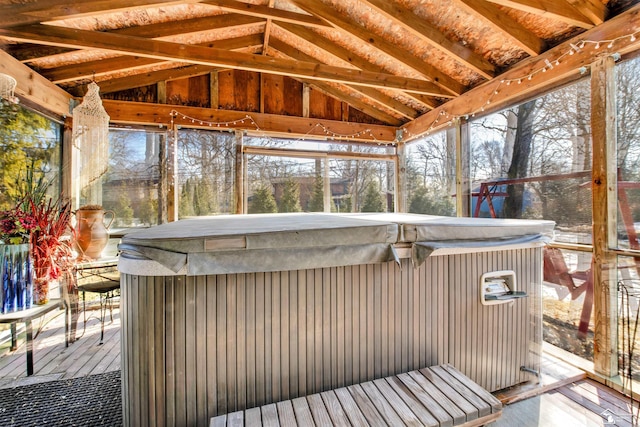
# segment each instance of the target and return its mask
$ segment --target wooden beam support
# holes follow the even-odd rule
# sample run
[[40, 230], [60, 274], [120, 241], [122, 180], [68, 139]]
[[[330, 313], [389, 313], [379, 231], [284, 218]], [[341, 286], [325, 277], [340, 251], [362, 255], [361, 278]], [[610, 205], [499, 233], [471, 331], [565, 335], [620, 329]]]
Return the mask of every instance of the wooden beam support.
[[146, 57], [167, 60], [175, 60], [188, 63], [240, 69], [251, 71], [330, 81], [341, 83], [400, 90], [437, 96], [443, 92], [442, 88], [429, 81], [363, 71], [314, 63], [307, 63], [290, 60], [277, 59], [244, 53], [193, 45], [189, 45], [116, 34], [40, 25], [6, 29], [0, 29], [0, 35], [15, 40], [68, 47], [105, 49], [120, 54]]
[[522, 48], [525, 52], [531, 56], [535, 56], [543, 52], [546, 47], [546, 43], [540, 38], [524, 27], [496, 6], [484, 0], [458, 0], [458, 2], [472, 12], [479, 15], [480, 19], [486, 20], [496, 31], [501, 33], [510, 38], [513, 43]]
[[544, 17], [548, 17], [555, 20], [559, 20], [570, 25], [588, 29], [594, 26], [593, 22], [565, 1], [549, 0], [486, 0], [488, 1], [503, 6]]
[[[322, 126], [338, 136], [329, 139], [352, 141], [360, 141], [368, 143], [392, 143], [395, 139], [397, 127], [358, 123], [256, 113], [170, 105], [134, 102], [114, 101], [104, 99], [103, 104], [113, 123], [129, 124], [145, 124], [170, 126], [172, 122], [171, 112], [175, 110], [181, 113], [172, 120], [175, 124], [187, 127], [222, 130], [242, 129], [248, 131], [291, 138], [302, 137], [324, 139], [328, 138]], [[219, 127], [207, 125], [211, 123], [226, 123], [228, 122], [239, 122], [230, 127], [225, 126]]]
[[[453, 126], [453, 120], [459, 117], [486, 114], [506, 108], [516, 100], [523, 100], [532, 98], [562, 82], [566, 82], [581, 78], [581, 67], [587, 67], [597, 58], [604, 55], [616, 53], [623, 54], [637, 50], [640, 45], [640, 37], [630, 37], [640, 26], [640, 5], [636, 5], [625, 12], [601, 25], [578, 36], [538, 56], [524, 60], [518, 65], [492, 80], [465, 93], [403, 126], [405, 133], [405, 140], [410, 141], [424, 134]], [[595, 44], [586, 44], [576, 53], [569, 55], [574, 46], [580, 46], [583, 40], [596, 41], [608, 41], [597, 49]], [[608, 45], [610, 40], [616, 40], [609, 49]]]
[[54, 113], [64, 117], [71, 114], [70, 107], [71, 95], [58, 87], [40, 75], [5, 52], [0, 49], [0, 72], [7, 74], [15, 78], [17, 82], [17, 86], [15, 92], [19, 97], [26, 99]]
[[457, 96], [465, 90], [464, 86], [457, 81], [428, 64], [419, 58], [401, 49], [395, 44], [387, 41], [383, 38], [369, 31], [352, 21], [337, 14], [333, 8], [318, 0], [289, 0], [294, 4], [311, 14], [318, 16], [326, 20], [336, 27], [345, 31], [367, 43], [398, 61], [431, 79], [436, 84], [446, 92]]
[[394, 22], [394, 24], [407, 30], [424, 42], [443, 53], [462, 65], [472, 70], [487, 79], [491, 79], [495, 75], [496, 69], [490, 62], [463, 45], [452, 41], [435, 27], [416, 15], [410, 10], [396, 3], [385, 0], [363, 0], [369, 5]]
[[602, 1], [598, 0], [567, 0], [572, 6], [586, 17], [590, 19], [593, 24], [598, 25], [604, 23], [608, 16], [608, 10], [606, 5]]
[[617, 126], [615, 78], [615, 60], [611, 57], [604, 57], [592, 64], [591, 81], [591, 123], [593, 148], [592, 171], [593, 258], [594, 326], [594, 368], [596, 373], [609, 377], [618, 376], [617, 309], [617, 268], [616, 255], [608, 250], [617, 246], [617, 179], [616, 142]]
[[285, 22], [303, 25], [309, 27], [314, 27], [327, 28], [332, 26], [325, 21], [314, 16], [292, 12], [280, 9], [276, 9], [265, 6], [241, 2], [233, 0], [209, 0], [202, 3], [218, 7], [222, 10], [232, 13], [244, 14], [265, 19], [270, 19], [277, 22]]

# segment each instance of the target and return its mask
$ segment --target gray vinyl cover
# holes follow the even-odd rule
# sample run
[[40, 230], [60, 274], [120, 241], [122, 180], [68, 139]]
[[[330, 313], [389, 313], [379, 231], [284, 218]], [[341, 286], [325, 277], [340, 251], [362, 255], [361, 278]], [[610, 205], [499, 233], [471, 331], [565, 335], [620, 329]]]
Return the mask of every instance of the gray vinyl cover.
[[409, 214], [300, 214], [230, 215], [187, 219], [130, 233], [122, 239], [119, 269], [124, 273], [153, 276], [179, 274], [193, 275], [280, 271], [386, 262], [397, 258], [393, 245], [397, 243], [412, 243], [413, 265], [419, 265], [435, 250], [442, 247], [473, 248], [536, 243], [546, 240], [553, 231], [554, 223], [550, 221], [462, 218]]

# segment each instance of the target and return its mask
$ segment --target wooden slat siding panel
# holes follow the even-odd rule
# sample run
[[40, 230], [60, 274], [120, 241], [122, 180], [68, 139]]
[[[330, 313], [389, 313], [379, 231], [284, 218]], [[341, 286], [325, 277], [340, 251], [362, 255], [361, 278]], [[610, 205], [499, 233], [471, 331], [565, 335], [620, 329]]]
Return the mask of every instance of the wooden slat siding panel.
[[237, 398], [236, 405], [236, 409], [243, 409], [247, 407], [247, 338], [247, 327], [245, 307], [246, 307], [246, 298], [247, 290], [245, 280], [247, 274], [237, 274], [235, 285], [237, 289], [236, 296], [236, 317], [237, 321], [236, 328], [236, 355], [237, 361], [234, 374], [236, 379], [236, 394]]
[[[469, 337], [468, 345], [470, 349], [481, 349], [481, 342], [480, 338], [482, 334], [480, 323], [478, 320], [482, 310], [484, 308], [480, 301], [480, 278], [482, 273], [478, 267], [478, 261], [480, 257], [474, 257], [469, 260], [468, 269], [469, 267], [470, 277], [477, 278], [472, 282], [470, 284], [477, 296], [476, 303], [470, 305], [467, 315], [468, 316], [468, 320], [473, 326], [473, 330]], [[477, 351], [471, 357], [468, 372], [479, 372], [477, 357]]]
[[157, 425], [154, 412], [156, 407], [155, 390], [155, 383], [156, 379], [154, 374], [155, 370], [156, 362], [154, 355], [155, 353], [155, 324], [155, 293], [154, 278], [147, 278], [147, 282], [145, 288], [145, 308], [147, 320], [145, 323], [147, 327], [145, 332], [146, 338], [146, 347], [145, 351], [149, 355], [148, 360], [148, 367], [145, 371], [147, 375], [146, 382], [147, 395], [146, 396], [146, 405], [145, 410], [149, 425]]
[[319, 394], [314, 394], [306, 397], [306, 401], [308, 402], [310, 410], [313, 416], [314, 421], [317, 426], [326, 426], [331, 425], [332, 421], [328, 411], [322, 398]]
[[419, 419], [413, 411], [399, 395], [397, 391], [392, 388], [387, 381], [387, 379], [382, 379], [374, 380], [373, 383], [390, 406], [401, 419], [404, 425], [413, 426], [422, 425]]
[[314, 385], [314, 389], [318, 391], [322, 389], [322, 385], [324, 380], [324, 359], [323, 348], [325, 337], [323, 333], [324, 321], [324, 308], [317, 302], [323, 300], [324, 285], [322, 278], [322, 269], [314, 269], [314, 328], [314, 346], [315, 350], [314, 361], [314, 370], [315, 374]]
[[373, 382], [366, 382], [361, 384], [361, 387], [375, 407], [378, 412], [387, 424], [393, 426], [398, 426], [403, 424], [403, 422], [382, 392], [377, 388]]
[[345, 295], [344, 272], [344, 267], [336, 267], [331, 269], [335, 272], [336, 288], [336, 323], [335, 328], [337, 340], [336, 351], [336, 361], [337, 373], [335, 387], [341, 387], [345, 385], [345, 370], [346, 366], [345, 353], [345, 327]]
[[298, 271], [293, 273], [297, 275], [298, 292], [296, 305], [297, 313], [294, 309], [294, 315], [297, 315], [298, 321], [298, 346], [296, 350], [298, 358], [297, 363], [300, 368], [300, 372], [298, 376], [297, 395], [302, 396], [309, 394], [307, 387], [307, 374], [310, 368], [307, 359], [307, 321], [306, 314], [307, 292], [308, 287], [306, 279], [306, 271]]
[[[244, 299], [245, 303], [241, 315], [245, 323], [244, 327], [239, 326], [238, 333], [245, 336], [245, 348], [243, 352], [239, 352], [239, 359], [245, 358], [246, 363], [244, 371], [239, 367], [239, 377], [246, 377], [246, 401], [239, 407], [241, 408], [258, 406], [256, 393], [257, 383], [256, 369], [257, 357], [261, 357], [263, 353], [257, 353], [256, 340], [257, 340], [256, 323], [256, 313], [257, 309], [255, 276], [252, 272], [241, 275], [244, 277], [245, 297]], [[239, 384], [239, 390], [243, 389]], [[242, 299], [238, 301], [242, 304]], [[246, 371], [246, 375], [241, 373]]]
[[[166, 426], [176, 425], [176, 405], [175, 401], [176, 387], [176, 370], [174, 349], [176, 345], [174, 329], [175, 327], [175, 312], [176, 308], [175, 303], [165, 306], [166, 315], [166, 346], [165, 350], [166, 358], [166, 366], [165, 370], [167, 390], [166, 391]], [[175, 277], [165, 277], [165, 290], [167, 301], [171, 302], [175, 302], [175, 290], [174, 283]]]
[[273, 377], [272, 367], [275, 355], [274, 354], [272, 343], [273, 337], [273, 321], [272, 317], [273, 307], [273, 294], [272, 273], [264, 273], [263, 277], [264, 283], [264, 317], [265, 333], [264, 342], [265, 348], [264, 359], [265, 381], [265, 390], [264, 403], [270, 402], [274, 402]]
[[286, 271], [280, 273], [280, 306], [281, 308], [279, 313], [280, 317], [280, 325], [281, 329], [280, 334], [280, 373], [281, 377], [276, 380], [280, 382], [281, 395], [278, 400], [285, 400], [291, 398], [290, 385], [290, 364], [289, 357], [290, 353], [289, 349], [290, 345], [289, 328], [289, 313], [291, 308], [289, 304], [289, 275]]
[[271, 371], [272, 387], [272, 401], [276, 401], [283, 400], [282, 394], [281, 379], [283, 374], [281, 367], [282, 348], [281, 343], [281, 332], [283, 329], [281, 326], [281, 286], [279, 285], [281, 273], [277, 272], [271, 273], [272, 293], [272, 307], [271, 311], [272, 335], [272, 342], [271, 346], [272, 352], [272, 367]]
[[215, 360], [217, 369], [216, 372], [216, 386], [217, 394], [215, 414], [221, 414], [229, 412], [228, 402], [227, 379], [227, 354], [226, 345], [228, 337], [226, 320], [227, 318], [227, 290], [226, 275], [214, 276], [216, 281], [216, 315], [215, 319], [216, 331], [216, 340], [217, 344], [215, 350], [216, 356]]
[[382, 338], [383, 324], [386, 320], [385, 316], [387, 315], [386, 310], [383, 310], [383, 299], [382, 295], [383, 289], [383, 281], [381, 265], [375, 263], [372, 267], [373, 273], [373, 281], [372, 279], [374, 296], [373, 317], [373, 330], [372, 332], [374, 343], [373, 351], [374, 355], [373, 360], [374, 362], [372, 374], [369, 378], [369, 380], [376, 378], [382, 377], [382, 369], [384, 361], [383, 358], [383, 346]]
[[[478, 396], [463, 383], [439, 366], [435, 366], [430, 368], [420, 370], [421, 373], [429, 372], [433, 375], [429, 379], [436, 384], [441, 382], [446, 386], [446, 395], [450, 398], [467, 414], [467, 421], [471, 420], [491, 414], [491, 408], [483, 399]], [[477, 410], [474, 412], [474, 407]], [[462, 399], [457, 398], [460, 396]], [[443, 388], [443, 386], [438, 387]]]
[[184, 335], [185, 339], [185, 349], [184, 353], [185, 365], [185, 375], [183, 380], [185, 385], [186, 425], [195, 425], [198, 416], [197, 412], [198, 396], [198, 380], [197, 357], [200, 353], [193, 350], [198, 348], [198, 344], [201, 340], [199, 335], [197, 335], [196, 300], [196, 277], [187, 277], [183, 283], [185, 290], [185, 320], [183, 324], [185, 325]]
[[366, 281], [367, 285], [365, 291], [367, 294], [367, 308], [366, 312], [367, 316], [366, 320], [367, 336], [367, 345], [366, 349], [367, 353], [367, 367], [366, 376], [361, 380], [370, 380], [374, 378], [375, 373], [376, 361], [375, 357], [376, 353], [375, 343], [375, 318], [379, 316], [379, 311], [377, 311], [375, 293], [376, 295], [376, 280], [374, 276], [374, 265], [366, 265]]
[[430, 382], [418, 371], [412, 371], [406, 374], [402, 374], [398, 376], [402, 381], [423, 403], [440, 423], [449, 425], [458, 424], [464, 421], [466, 417], [464, 413], [445, 395]]
[[343, 409], [337, 396], [336, 395], [334, 390], [331, 390], [320, 393], [320, 395], [329, 415], [331, 419], [332, 425], [341, 426], [348, 426], [349, 424], [348, 418]]
[[217, 398], [218, 394], [217, 385], [218, 378], [217, 365], [218, 361], [217, 346], [217, 325], [211, 321], [217, 321], [217, 305], [218, 289], [216, 276], [206, 276], [207, 295], [206, 302], [206, 316], [207, 320], [206, 331], [206, 378], [207, 416], [211, 416], [218, 413], [217, 408]]
[[310, 409], [307, 400], [303, 397], [292, 399], [293, 410], [294, 408], [295, 417], [297, 421], [300, 426], [314, 426], [313, 416]]
[[[239, 409], [237, 405], [237, 338], [237, 313], [238, 309], [237, 302], [237, 293], [238, 289], [236, 283], [237, 275], [226, 275], [226, 298], [224, 303], [226, 308], [226, 320], [225, 318], [227, 336], [222, 348], [226, 350], [226, 387], [227, 411], [236, 411]], [[235, 343], [230, 346], [229, 343]]]
[[462, 373], [449, 364], [440, 365], [440, 369], [445, 370], [450, 375], [455, 378], [478, 397], [486, 404], [490, 407], [492, 412], [496, 412], [502, 410], [503, 406], [500, 400], [499, 400], [485, 389], [481, 387], [476, 383], [472, 381], [469, 381], [469, 378], [464, 376]]
[[[421, 335], [415, 333], [414, 328], [420, 328], [419, 322], [410, 322], [409, 320], [415, 315], [414, 306], [415, 302], [407, 295], [414, 295], [416, 289], [415, 284], [402, 275], [406, 273], [401, 269], [402, 261], [401, 266], [393, 265], [391, 284], [395, 284], [393, 288], [394, 299], [393, 304], [394, 310], [395, 324], [405, 332], [402, 337], [394, 337], [393, 347], [395, 347], [393, 355], [394, 359], [393, 363], [396, 369], [406, 369], [409, 358], [417, 345], [412, 345], [416, 342], [414, 340]], [[403, 309], [403, 298], [405, 293], [409, 299], [406, 309]], [[398, 283], [404, 283], [406, 286], [397, 286]]]
[[[471, 403], [466, 397], [461, 395], [457, 388], [453, 387], [453, 385], [436, 373], [437, 366], [433, 367], [420, 369], [419, 372], [423, 375], [440, 391], [463, 412], [466, 414], [466, 420], [468, 421], [475, 420], [478, 416], [478, 408]], [[450, 381], [453, 381], [453, 378], [449, 378]]]
[[342, 387], [334, 390], [336, 395], [352, 426], [367, 426], [369, 425], [365, 417], [355, 401], [353, 397], [346, 387]]
[[344, 356], [345, 362], [344, 377], [344, 381], [341, 386], [352, 383], [354, 368], [354, 356], [353, 347], [354, 335], [353, 308], [354, 302], [352, 297], [354, 283], [353, 285], [352, 276], [353, 268], [350, 266], [346, 266], [343, 270], [345, 311], [344, 312]]
[[133, 366], [133, 358], [131, 352], [131, 328], [130, 324], [131, 320], [131, 301], [133, 301], [130, 296], [132, 286], [134, 281], [138, 283], [139, 277], [121, 274], [121, 353], [121, 357], [126, 361], [122, 365], [121, 377], [122, 381], [122, 391], [123, 421], [124, 425], [133, 425], [134, 419], [133, 420], [131, 396], [135, 394], [130, 391], [135, 389], [135, 385], [129, 367]]
[[389, 304], [387, 267], [388, 263], [377, 264], [375, 274], [378, 278], [379, 286], [379, 310], [376, 317], [380, 323], [377, 328], [377, 338], [379, 350], [379, 364], [377, 364], [379, 370], [375, 373], [374, 378], [384, 377], [389, 375], [389, 334], [391, 329]]
[[430, 427], [435, 427], [441, 425], [438, 421], [426, 408], [398, 377], [395, 376], [385, 379], [390, 386], [400, 397], [407, 405], [417, 417], [423, 425]]
[[262, 421], [261, 418], [261, 410], [258, 406], [254, 408], [251, 408], [245, 411], [244, 412], [244, 425], [249, 426], [256, 426], [260, 425]]
[[186, 321], [187, 317], [185, 276], [176, 276], [174, 281], [175, 309], [175, 320], [173, 329], [175, 346], [174, 345], [175, 363], [175, 382], [176, 386], [175, 395], [175, 415], [176, 425], [187, 425], [187, 403], [186, 399], [187, 395], [186, 370]]
[[287, 273], [289, 280], [288, 309], [289, 327], [287, 331], [289, 343], [289, 366], [286, 371], [290, 372], [289, 379], [289, 395], [287, 399], [299, 396], [299, 376], [304, 374], [304, 366], [299, 365], [298, 352], [298, 342], [300, 333], [297, 314], [298, 302], [298, 290], [297, 271], [291, 271]]
[[[141, 326], [138, 320], [141, 316], [139, 304], [139, 294], [141, 287], [139, 286], [133, 288], [131, 294], [133, 303], [132, 304], [132, 319], [134, 319], [132, 338], [132, 353], [134, 356], [140, 354], [140, 343], [141, 333], [140, 328]], [[140, 395], [135, 397], [134, 405], [135, 404], [135, 421], [141, 424], [143, 420], [142, 415], [143, 408], [142, 405], [142, 396]], [[133, 373], [134, 383], [137, 389], [144, 390], [144, 385], [141, 376], [141, 370], [136, 367]]]
[[355, 383], [360, 376], [362, 371], [362, 348], [364, 344], [362, 340], [362, 331], [361, 319], [364, 315], [363, 313], [364, 309], [361, 305], [360, 292], [361, 294], [362, 281], [360, 278], [361, 266], [351, 266], [352, 282], [352, 317], [353, 321], [352, 352], [353, 366], [350, 384]]
[[317, 367], [317, 362], [315, 356], [316, 341], [315, 328], [316, 317], [315, 308], [315, 295], [316, 287], [314, 270], [305, 270], [306, 280], [306, 299], [304, 308], [306, 319], [305, 341], [306, 349], [306, 361], [307, 363], [305, 396], [317, 390], [315, 380], [315, 374]]
[[267, 351], [265, 347], [266, 326], [265, 307], [265, 285], [264, 281], [265, 273], [256, 273], [252, 275], [255, 286], [255, 364], [256, 386], [255, 393], [255, 405], [263, 405], [268, 402], [265, 398], [266, 394], [267, 373], [265, 361]]
[[[332, 322], [331, 315], [331, 305], [327, 304], [321, 303], [321, 324], [322, 344], [320, 348], [322, 360], [322, 376], [318, 385], [318, 390], [324, 390], [330, 388], [332, 371], [331, 354], [331, 345], [332, 335], [331, 326]], [[327, 269], [320, 269], [322, 277], [321, 285], [322, 291], [321, 299], [315, 303], [322, 301], [329, 302], [331, 297], [331, 287]]]
[[380, 413], [374, 404], [369, 398], [360, 384], [355, 384], [346, 388], [352, 396], [358, 407], [366, 419], [368, 424], [372, 426], [387, 426]]

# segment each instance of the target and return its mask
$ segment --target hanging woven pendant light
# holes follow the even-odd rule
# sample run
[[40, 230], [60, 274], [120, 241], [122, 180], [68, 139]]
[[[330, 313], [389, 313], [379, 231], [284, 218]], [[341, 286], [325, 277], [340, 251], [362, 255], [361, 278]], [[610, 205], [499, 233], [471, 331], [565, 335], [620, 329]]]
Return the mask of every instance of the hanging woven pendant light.
[[108, 131], [110, 118], [103, 106], [99, 94], [99, 87], [94, 81], [88, 85], [88, 90], [81, 103], [73, 109], [73, 140], [78, 156], [78, 179], [79, 189], [82, 189], [93, 183], [106, 173], [108, 165]]

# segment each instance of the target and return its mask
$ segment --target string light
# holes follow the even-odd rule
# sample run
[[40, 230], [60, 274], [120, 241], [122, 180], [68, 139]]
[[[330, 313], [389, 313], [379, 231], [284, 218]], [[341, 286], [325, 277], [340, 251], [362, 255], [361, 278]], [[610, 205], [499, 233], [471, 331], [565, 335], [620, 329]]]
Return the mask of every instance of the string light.
[[[262, 132], [261, 137], [270, 141], [273, 139], [262, 130], [254, 119], [248, 114], [244, 118], [230, 121], [217, 122], [198, 119], [179, 112], [175, 110], [170, 111], [171, 119], [171, 124], [173, 128], [175, 118], [179, 118], [185, 121], [189, 121], [194, 124], [220, 129], [222, 128], [227, 131], [231, 128], [252, 126], [256, 132]], [[319, 122], [314, 124], [308, 132], [298, 139], [293, 140], [294, 143], [304, 141], [319, 128], [327, 137], [327, 139], [360, 139], [367, 138], [379, 144], [377, 145], [391, 146], [395, 145], [397, 141], [390, 142], [386, 141], [380, 141], [376, 138], [371, 129], [367, 129], [350, 134], [341, 134], [333, 131], [322, 123]]]
[[[640, 30], [635, 29], [632, 33], [626, 34], [612, 39], [602, 40], [582, 40], [575, 43], [569, 43], [569, 49], [553, 60], [545, 59], [544, 66], [534, 70], [523, 76], [510, 79], [501, 79], [484, 104], [476, 110], [460, 116], [452, 116], [443, 109], [439, 113], [427, 130], [420, 134], [428, 135], [434, 131], [442, 116], [447, 116], [448, 120], [447, 123], [452, 123], [457, 119], [463, 118], [465, 119], [474, 118], [476, 114], [484, 112], [486, 106], [491, 104], [495, 96], [499, 94], [499, 90], [502, 85], [510, 86], [513, 83], [522, 84], [523, 80], [531, 81], [537, 74], [546, 72], [561, 64], [561, 61], [567, 57], [582, 52], [586, 45], [593, 45], [594, 49], [599, 49], [601, 44], [606, 45], [607, 49], [613, 49], [617, 43], [626, 39], [630, 42], [635, 42], [640, 34]], [[403, 127], [403, 131], [408, 134], [402, 139], [407, 140], [420, 136], [412, 133]], [[610, 55], [616, 62], [622, 57], [617, 52]], [[586, 74], [588, 70], [587, 66], [582, 66], [578, 69], [581, 74]]]

